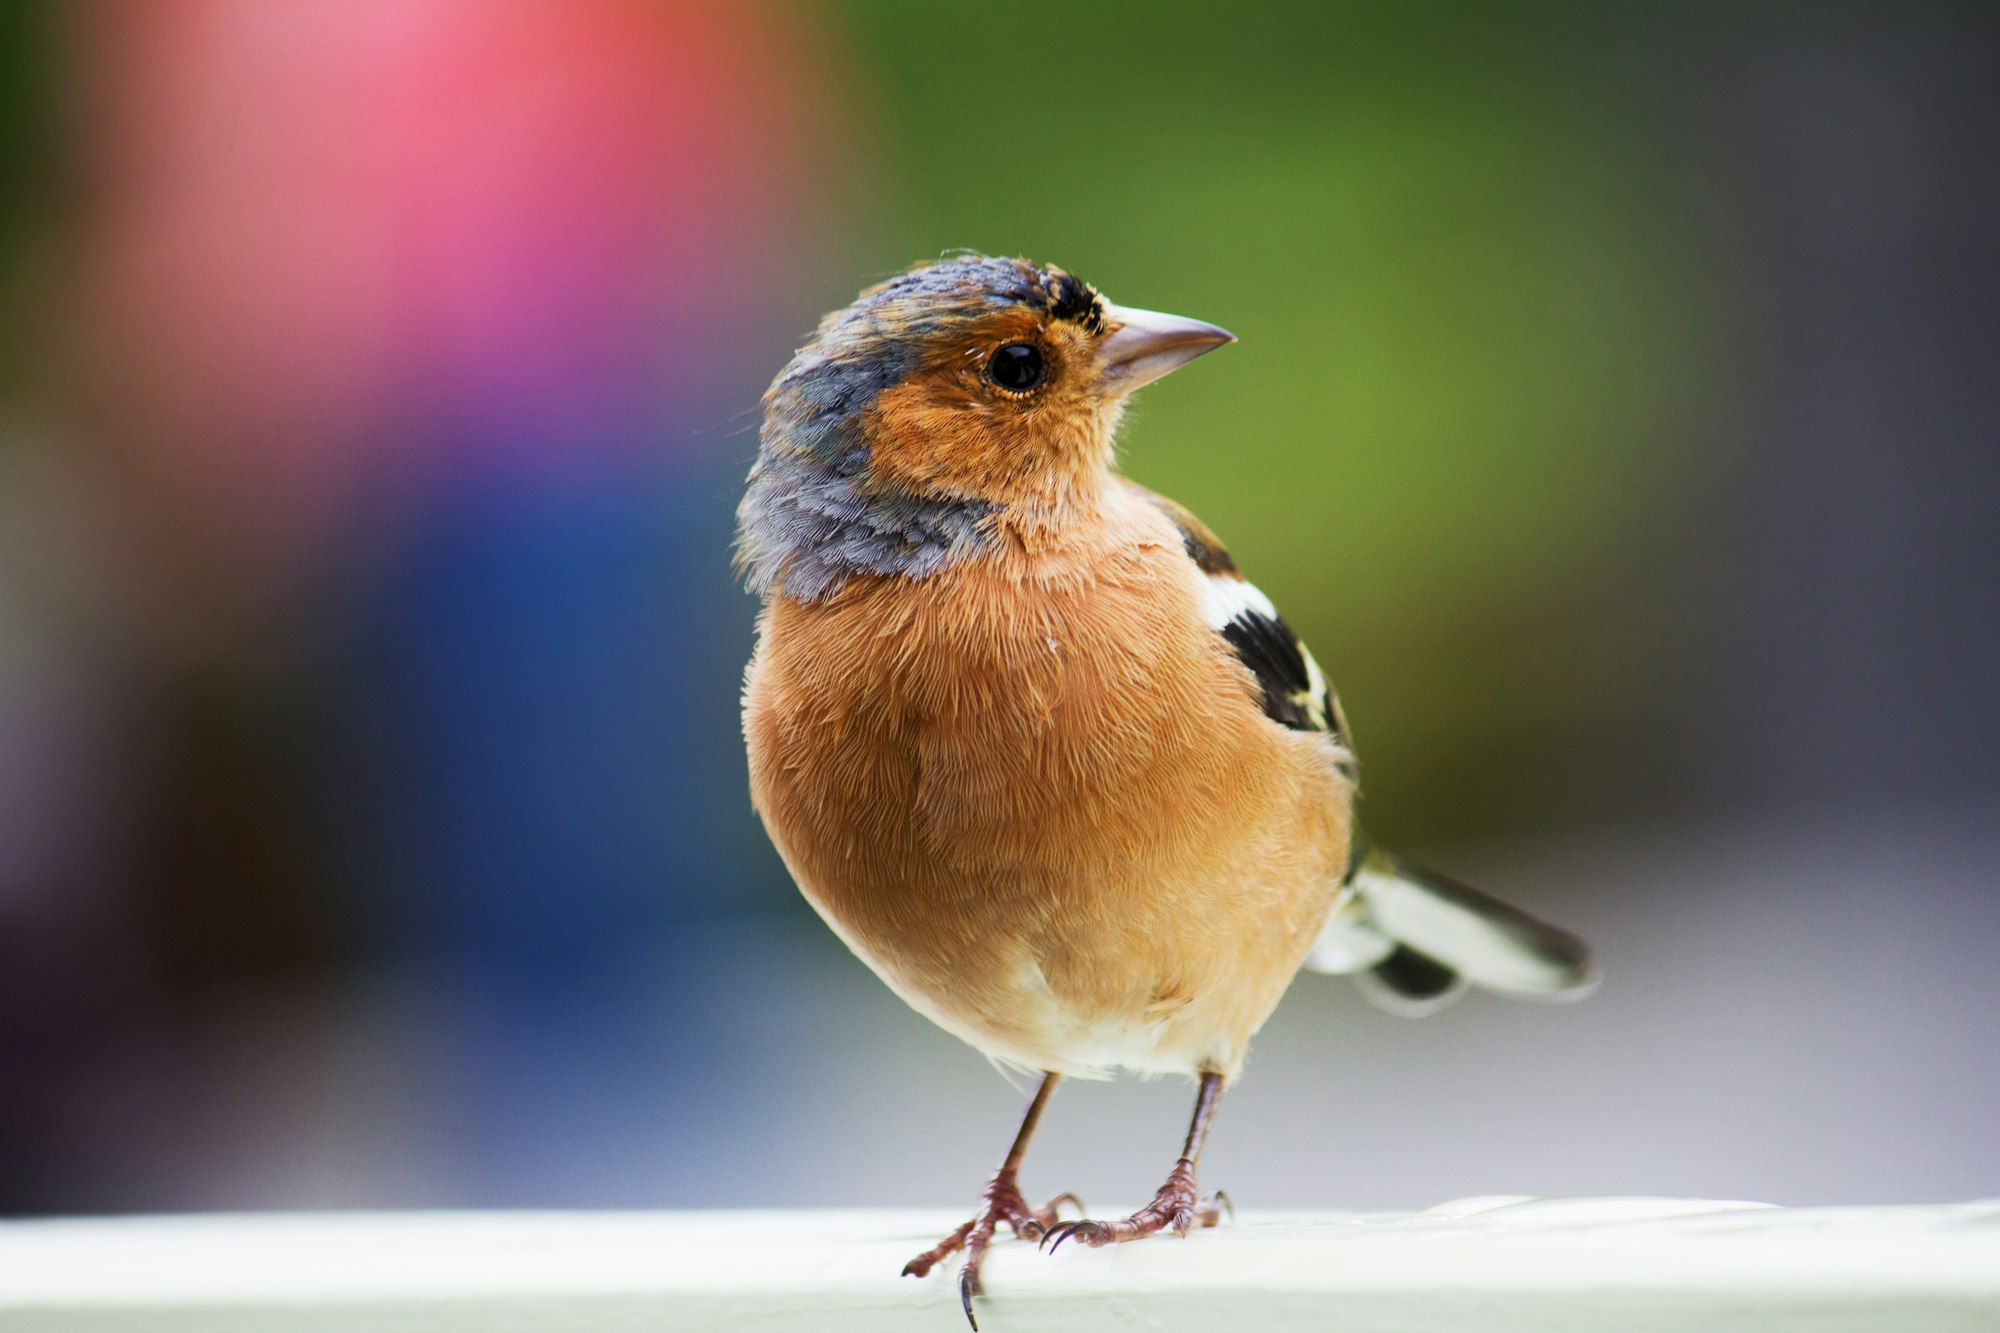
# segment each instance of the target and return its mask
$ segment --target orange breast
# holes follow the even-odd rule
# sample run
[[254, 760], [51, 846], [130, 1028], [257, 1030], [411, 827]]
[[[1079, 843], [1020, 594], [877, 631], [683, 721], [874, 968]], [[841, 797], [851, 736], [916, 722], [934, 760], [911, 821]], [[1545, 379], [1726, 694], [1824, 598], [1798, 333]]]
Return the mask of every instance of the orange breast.
[[1245, 671], [1202, 619], [1200, 579], [1158, 511], [1113, 496], [1114, 509], [1082, 535], [1017, 542], [924, 580], [860, 579], [821, 604], [776, 600], [766, 609], [746, 688], [745, 719], [754, 802], [803, 892], [847, 943], [915, 1008], [994, 1057], [1035, 1068], [1087, 1074], [1116, 1065], [1151, 1071], [1236, 1070], [1250, 1035], [1275, 1006], [1323, 921], [1346, 858], [1351, 793], [1321, 737], [1288, 731], [1263, 717]]

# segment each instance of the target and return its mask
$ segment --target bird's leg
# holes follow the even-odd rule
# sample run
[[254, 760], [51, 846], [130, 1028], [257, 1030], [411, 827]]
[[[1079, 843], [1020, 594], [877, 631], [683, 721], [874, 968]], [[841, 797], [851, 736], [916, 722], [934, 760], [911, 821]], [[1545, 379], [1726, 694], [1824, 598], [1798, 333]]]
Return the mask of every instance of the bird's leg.
[[972, 1312], [972, 1298], [980, 1293], [979, 1270], [983, 1257], [1000, 1223], [1005, 1222], [1022, 1239], [1037, 1240], [1056, 1224], [1058, 1206], [1066, 1201], [1081, 1209], [1081, 1202], [1072, 1194], [1059, 1195], [1039, 1210], [1030, 1208], [1018, 1186], [1017, 1175], [1024, 1153], [1061, 1076], [1046, 1072], [1003, 1163], [982, 1192], [980, 1205], [972, 1218], [904, 1266], [903, 1275], [923, 1277], [945, 1258], [962, 1249], [965, 1255], [958, 1281], [962, 1304], [975, 1332], [978, 1326]]
[[1046, 1230], [1043, 1243], [1051, 1253], [1065, 1241], [1074, 1240], [1093, 1247], [1143, 1238], [1169, 1228], [1182, 1235], [1195, 1228], [1217, 1225], [1225, 1208], [1233, 1212], [1226, 1196], [1219, 1192], [1202, 1200], [1196, 1186], [1196, 1168], [1223, 1084], [1222, 1074], [1206, 1071], [1201, 1077], [1196, 1106], [1182, 1155], [1153, 1200], [1127, 1219], [1106, 1222], [1085, 1220], [1062, 1224]]

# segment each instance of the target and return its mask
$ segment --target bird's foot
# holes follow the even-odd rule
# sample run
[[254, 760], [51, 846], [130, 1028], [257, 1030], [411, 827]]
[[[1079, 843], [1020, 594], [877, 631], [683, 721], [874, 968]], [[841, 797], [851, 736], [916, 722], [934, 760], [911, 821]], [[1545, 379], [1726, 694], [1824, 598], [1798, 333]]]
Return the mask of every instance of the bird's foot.
[[982, 1260], [1000, 1224], [1005, 1223], [1020, 1239], [1039, 1241], [1058, 1221], [1058, 1208], [1067, 1201], [1081, 1211], [1083, 1204], [1073, 1193], [1060, 1194], [1039, 1210], [1029, 1207], [1011, 1170], [1002, 1170], [990, 1181], [982, 1193], [980, 1206], [971, 1219], [943, 1238], [937, 1245], [914, 1258], [902, 1270], [904, 1276], [926, 1277], [942, 1260], [963, 1249], [964, 1257], [958, 1282], [963, 1308], [975, 1332], [978, 1327], [972, 1311], [972, 1299], [981, 1293], [979, 1272]]
[[1169, 1229], [1183, 1236], [1197, 1227], [1217, 1226], [1225, 1210], [1233, 1217], [1233, 1209], [1226, 1195], [1219, 1191], [1205, 1200], [1198, 1195], [1194, 1165], [1183, 1157], [1150, 1203], [1128, 1218], [1112, 1221], [1083, 1220], [1060, 1224], [1046, 1230], [1041, 1243], [1051, 1254], [1065, 1242], [1072, 1240], [1093, 1247], [1139, 1239]]

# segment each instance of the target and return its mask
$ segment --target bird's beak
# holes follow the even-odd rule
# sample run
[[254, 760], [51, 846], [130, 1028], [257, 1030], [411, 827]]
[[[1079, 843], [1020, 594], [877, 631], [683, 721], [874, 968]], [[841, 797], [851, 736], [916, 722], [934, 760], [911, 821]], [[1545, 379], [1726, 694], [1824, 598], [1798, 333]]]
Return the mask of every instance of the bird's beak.
[[1160, 378], [1197, 357], [1235, 339], [1234, 335], [1213, 324], [1159, 312], [1121, 307], [1107, 302], [1102, 310], [1108, 331], [1098, 346], [1106, 387], [1118, 393], [1127, 393]]

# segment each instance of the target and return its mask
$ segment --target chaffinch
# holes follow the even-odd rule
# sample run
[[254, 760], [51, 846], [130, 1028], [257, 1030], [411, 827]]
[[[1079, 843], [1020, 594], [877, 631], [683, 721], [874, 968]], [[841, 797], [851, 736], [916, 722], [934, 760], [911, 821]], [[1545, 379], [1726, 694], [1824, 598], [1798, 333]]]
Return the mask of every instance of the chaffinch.
[[[1578, 993], [1592, 978], [1587, 950], [1576, 937], [1369, 844], [1355, 822], [1356, 766], [1338, 701], [1311, 655], [1198, 518], [1114, 471], [1114, 436], [1131, 393], [1234, 337], [1209, 323], [1112, 304], [1073, 274], [1022, 260], [961, 256], [907, 270], [827, 317], [766, 392], [759, 453], [739, 510], [738, 566], [765, 601], [745, 689], [744, 720], [754, 805], [802, 892], [842, 940], [912, 1007], [998, 1062], [1042, 1074], [1018, 1135], [971, 1219], [905, 1268], [918, 1277], [963, 1250], [959, 1290], [969, 1320], [982, 1257], [1001, 1223], [1023, 1238], [1099, 1245], [1216, 1223], [1222, 1198], [1200, 1196], [1195, 1170], [1220, 1092], [1300, 967], [1354, 974], [1372, 994], [1412, 1012], [1435, 1007], [1470, 982], [1521, 996]], [[1112, 1070], [1192, 1075], [1200, 1086], [1183, 1153], [1150, 1203], [1125, 1219], [1068, 1221], [1025, 1202], [1016, 1175], [1030, 1136], [1061, 1077], [1107, 1077]]]

